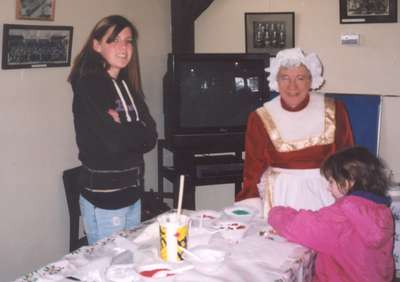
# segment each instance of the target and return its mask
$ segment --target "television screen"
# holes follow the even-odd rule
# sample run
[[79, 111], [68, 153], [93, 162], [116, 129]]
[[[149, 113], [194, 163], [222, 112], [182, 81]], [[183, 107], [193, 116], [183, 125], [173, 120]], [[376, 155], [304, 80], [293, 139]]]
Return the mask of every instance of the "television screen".
[[269, 91], [266, 79], [267, 75], [264, 69], [268, 66], [269, 60], [268, 54], [169, 54], [168, 61], [168, 71], [164, 79], [164, 103], [165, 137], [167, 141], [177, 147], [209, 149], [210, 145], [216, 150], [223, 150], [236, 147], [240, 150], [243, 146], [244, 134], [249, 113], [262, 105], [267, 99]]
[[180, 93], [185, 93], [181, 96], [180, 119], [180, 125], [187, 128], [196, 127], [230, 127], [245, 126], [248, 114], [260, 106], [260, 97], [261, 85], [265, 76], [264, 70], [264, 65], [258, 61], [234, 60], [223, 60], [221, 61], [188, 61], [181, 63], [179, 71], [180, 89]]

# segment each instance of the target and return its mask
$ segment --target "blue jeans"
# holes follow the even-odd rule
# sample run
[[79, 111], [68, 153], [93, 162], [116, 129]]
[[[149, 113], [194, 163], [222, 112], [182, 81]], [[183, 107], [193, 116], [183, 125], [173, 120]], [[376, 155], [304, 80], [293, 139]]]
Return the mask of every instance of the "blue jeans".
[[118, 231], [136, 226], [141, 222], [141, 200], [136, 201], [133, 205], [124, 208], [112, 210], [113, 209], [103, 209], [96, 207], [84, 198], [85, 197], [80, 196], [80, 206], [85, 232], [90, 246], [97, 242], [97, 241], [109, 236]]

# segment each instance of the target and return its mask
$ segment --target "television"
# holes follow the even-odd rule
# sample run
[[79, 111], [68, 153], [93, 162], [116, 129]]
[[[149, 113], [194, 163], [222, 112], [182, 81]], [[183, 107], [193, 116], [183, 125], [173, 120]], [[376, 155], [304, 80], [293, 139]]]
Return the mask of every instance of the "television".
[[269, 95], [267, 75], [264, 69], [269, 65], [269, 54], [214, 54], [198, 53], [196, 54], [168, 54], [168, 70], [164, 78], [164, 92], [163, 99], [165, 130], [165, 138], [167, 143], [174, 148], [203, 152], [225, 152], [232, 151], [236, 152], [244, 150], [244, 137], [248, 115], [266, 101]]

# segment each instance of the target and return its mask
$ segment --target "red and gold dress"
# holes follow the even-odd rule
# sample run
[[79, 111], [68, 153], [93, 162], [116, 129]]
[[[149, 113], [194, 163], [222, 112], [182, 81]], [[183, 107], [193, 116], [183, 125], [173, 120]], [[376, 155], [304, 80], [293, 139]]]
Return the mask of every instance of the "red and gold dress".
[[242, 191], [236, 196], [236, 201], [254, 197], [261, 197], [264, 201], [264, 214], [268, 213], [269, 207], [277, 205], [290, 206], [296, 209], [306, 209], [315, 210], [333, 203], [333, 199], [327, 188], [327, 181], [320, 175], [319, 168], [326, 157], [340, 149], [354, 144], [350, 122], [344, 104], [321, 94], [312, 93], [297, 108], [291, 109], [281, 100], [279, 96], [268, 102], [250, 114], [247, 125], [245, 145], [245, 156]]

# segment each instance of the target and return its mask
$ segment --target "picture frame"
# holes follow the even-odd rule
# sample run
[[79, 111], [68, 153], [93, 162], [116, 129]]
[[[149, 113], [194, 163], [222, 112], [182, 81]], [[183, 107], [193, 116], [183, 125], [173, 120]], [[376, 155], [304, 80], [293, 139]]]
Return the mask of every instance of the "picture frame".
[[340, 0], [340, 24], [373, 23], [392, 23], [397, 22], [397, 0], [376, 0], [372, 1], [364, 0]]
[[293, 48], [295, 45], [295, 12], [284, 12], [280, 13], [274, 12], [269, 12], [267, 13], [245, 13], [245, 31], [246, 53], [268, 53], [274, 56], [280, 50], [288, 48]]
[[16, 0], [16, 19], [31, 20], [54, 21], [55, 13], [55, 0]]
[[43, 67], [57, 67], [70, 66], [71, 62], [71, 55], [73, 32], [73, 26], [27, 25], [3, 24], [3, 30], [2, 69], [36, 68]]

